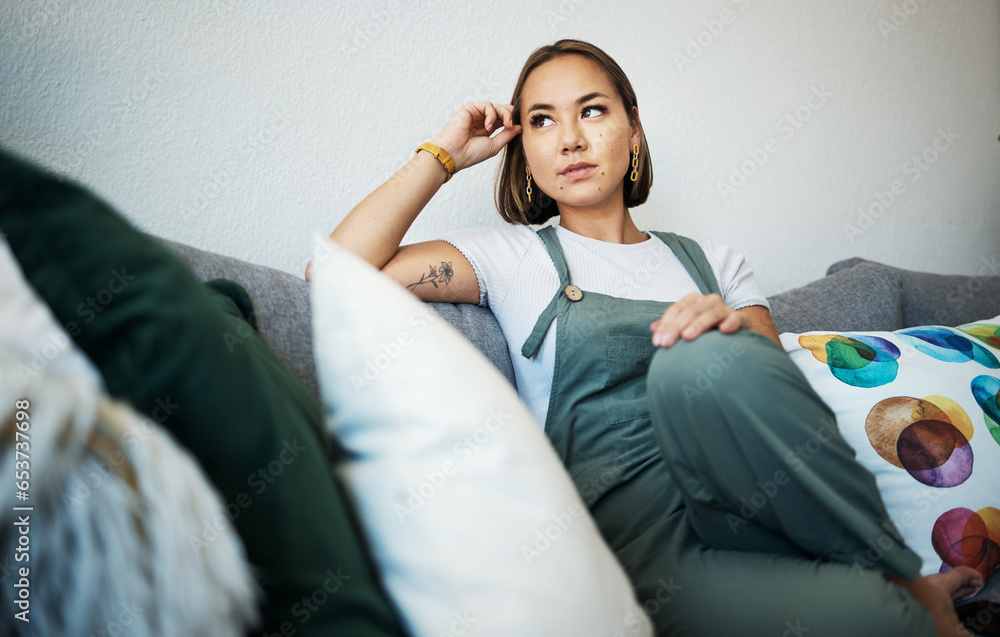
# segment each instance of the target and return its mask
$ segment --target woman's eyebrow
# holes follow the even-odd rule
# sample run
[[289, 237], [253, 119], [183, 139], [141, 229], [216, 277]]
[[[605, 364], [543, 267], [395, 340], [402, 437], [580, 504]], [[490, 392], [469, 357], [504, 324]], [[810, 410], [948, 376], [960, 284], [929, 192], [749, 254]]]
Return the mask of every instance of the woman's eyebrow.
[[[597, 97], [604, 97], [605, 99], [609, 99], [607, 95], [599, 92], [594, 92], [585, 95], [577, 99], [576, 104], [580, 105], [588, 101]], [[532, 106], [528, 111], [529, 113], [538, 110], [554, 110], [553, 105], [540, 103]]]

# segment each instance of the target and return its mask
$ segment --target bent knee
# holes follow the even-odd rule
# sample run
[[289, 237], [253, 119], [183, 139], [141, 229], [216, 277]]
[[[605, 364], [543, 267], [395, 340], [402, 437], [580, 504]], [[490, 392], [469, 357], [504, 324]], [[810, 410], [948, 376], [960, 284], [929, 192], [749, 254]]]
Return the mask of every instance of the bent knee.
[[647, 378], [650, 385], [665, 388], [679, 388], [687, 384], [700, 385], [704, 391], [706, 384], [722, 381], [736, 376], [774, 355], [774, 350], [785, 356], [775, 344], [767, 338], [752, 332], [743, 331], [726, 335], [714, 329], [691, 341], [680, 340], [669, 348], [661, 348], [653, 356]]

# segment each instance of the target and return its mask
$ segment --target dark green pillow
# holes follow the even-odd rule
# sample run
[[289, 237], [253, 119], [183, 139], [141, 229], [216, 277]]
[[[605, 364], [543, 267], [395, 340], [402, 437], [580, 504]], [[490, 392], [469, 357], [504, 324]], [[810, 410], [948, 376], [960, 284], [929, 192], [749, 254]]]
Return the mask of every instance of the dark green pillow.
[[111, 395], [128, 402], [170, 431], [178, 441], [192, 451], [222, 495], [230, 520], [206, 520], [201, 538], [191, 538], [191, 559], [198, 559], [200, 543], [213, 541], [216, 526], [232, 523], [240, 534], [264, 594], [262, 633], [270, 635], [402, 635], [396, 611], [386, 597], [345, 494], [332, 472], [324, 441], [322, 408], [262, 341], [247, 320], [249, 301], [238, 284], [217, 281], [206, 288], [180, 261], [159, 244], [140, 233], [89, 193], [0, 152], [0, 225], [29, 282], [101, 372]]

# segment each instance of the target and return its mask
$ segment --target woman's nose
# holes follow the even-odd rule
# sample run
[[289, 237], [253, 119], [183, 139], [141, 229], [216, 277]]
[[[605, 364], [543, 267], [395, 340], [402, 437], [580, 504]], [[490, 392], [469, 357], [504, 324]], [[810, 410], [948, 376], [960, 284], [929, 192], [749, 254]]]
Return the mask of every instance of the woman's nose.
[[582, 149], [586, 147], [586, 140], [582, 129], [578, 121], [572, 120], [561, 127], [561, 136], [560, 141], [563, 152], [570, 152], [576, 150]]

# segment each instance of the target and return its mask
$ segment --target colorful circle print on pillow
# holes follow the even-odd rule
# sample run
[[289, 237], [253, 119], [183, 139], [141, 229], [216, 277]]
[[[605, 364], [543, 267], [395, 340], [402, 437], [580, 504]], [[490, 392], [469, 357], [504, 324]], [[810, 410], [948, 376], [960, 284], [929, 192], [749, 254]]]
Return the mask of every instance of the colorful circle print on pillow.
[[990, 369], [1000, 369], [1000, 362], [989, 350], [948, 328], [940, 327], [922, 327], [902, 330], [895, 332], [899, 337], [919, 351], [942, 361], [951, 362], [961, 362], [976, 361]]
[[812, 351], [816, 359], [827, 364], [834, 377], [849, 385], [860, 387], [874, 387], [886, 384], [895, 380], [898, 368], [897, 360], [900, 355], [899, 349], [888, 340], [874, 336], [856, 335], [822, 334], [818, 335], [803, 335], [798, 339], [801, 346]]
[[971, 475], [973, 467], [973, 452], [969, 443], [974, 431], [970, 418], [962, 408], [951, 399], [941, 396], [931, 396], [921, 399], [904, 396], [885, 398], [874, 406], [866, 419], [865, 428], [871, 445], [882, 458], [896, 466], [905, 470], [914, 478], [925, 485], [942, 488], [953, 487], [965, 482]]
[[932, 533], [932, 543], [936, 552], [942, 560], [941, 572], [963, 565], [976, 569], [985, 581], [1000, 565], [1000, 509], [993, 507], [985, 507], [977, 511], [961, 507], [947, 511], [936, 520]]
[[986, 426], [994, 439], [1000, 444], [1000, 379], [992, 376], [982, 375], [972, 379], [971, 388], [974, 398], [982, 409]]
[[1000, 350], [1000, 326], [986, 323], [975, 323], [955, 328], [961, 331], [981, 341], [981, 342], [994, 348]]
[[839, 430], [855, 452], [857, 460], [873, 474], [892, 521], [908, 545], [922, 557], [924, 576], [964, 564], [979, 570], [984, 578], [997, 577], [1000, 565], [1000, 316], [958, 327], [922, 326], [895, 331], [786, 333], [781, 335], [782, 344], [819, 396], [834, 411]]

